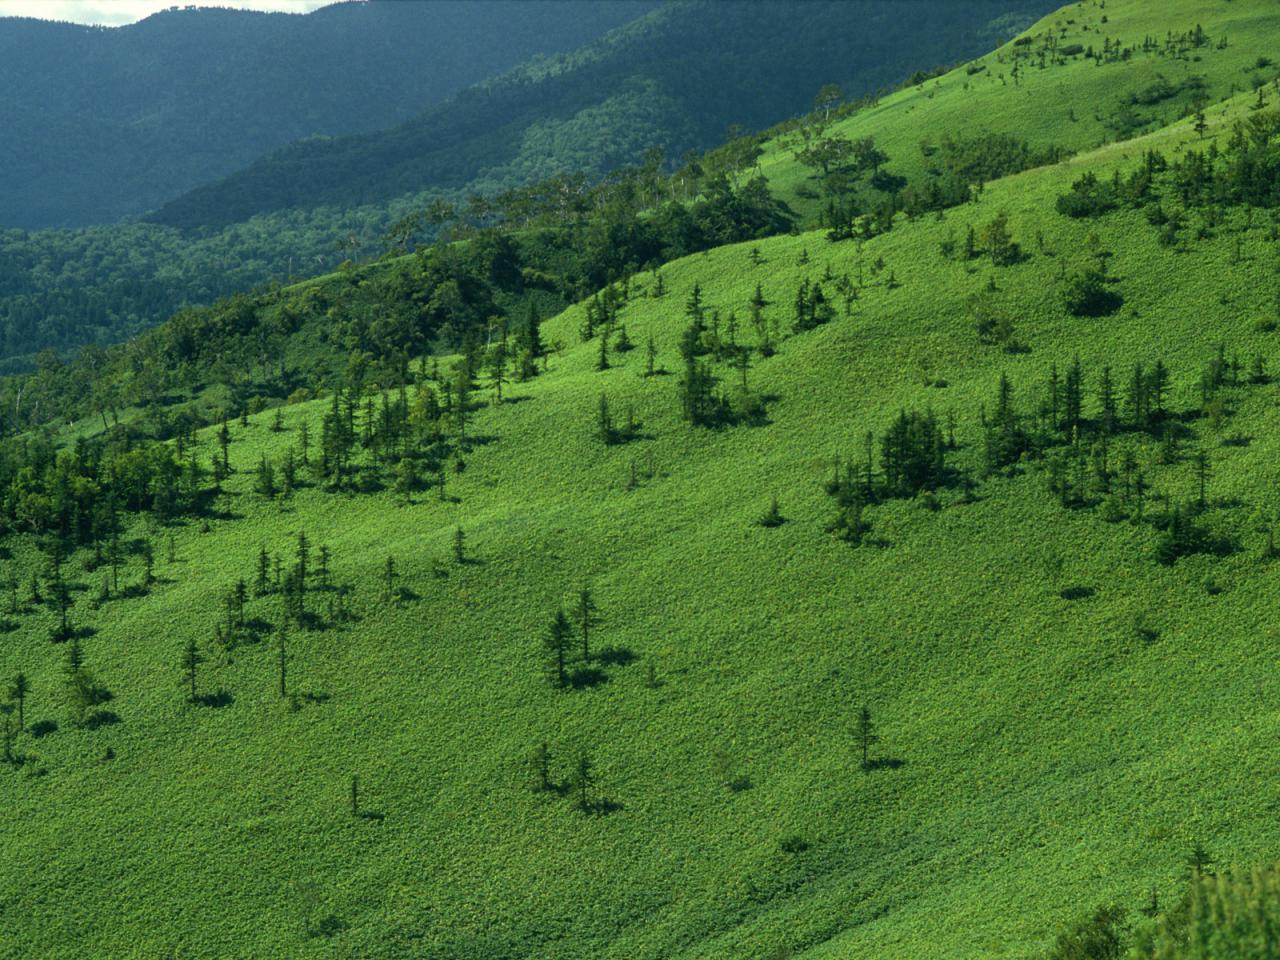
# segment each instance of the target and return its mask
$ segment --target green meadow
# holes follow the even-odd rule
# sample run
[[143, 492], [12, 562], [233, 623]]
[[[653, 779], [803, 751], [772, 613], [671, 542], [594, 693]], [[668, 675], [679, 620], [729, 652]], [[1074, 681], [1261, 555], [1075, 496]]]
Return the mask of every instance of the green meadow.
[[[104, 572], [83, 548], [66, 560], [85, 665], [110, 693], [93, 722], [76, 724], [64, 700], [64, 645], [48, 642], [58, 616], [23, 599], [38, 556], [29, 535], [7, 538], [22, 607], [0, 642], [0, 674], [29, 676], [21, 765], [0, 771], [6, 837], [0, 863], [0, 957], [700, 958], [1041, 957], [1062, 927], [1104, 903], [1120, 903], [1139, 926], [1153, 886], [1161, 903], [1177, 902], [1197, 843], [1221, 865], [1271, 863], [1280, 844], [1278, 574], [1267, 541], [1280, 516], [1279, 272], [1274, 211], [1229, 206], [1210, 226], [1193, 211], [1171, 246], [1138, 208], [1072, 220], [1054, 206], [1084, 172], [1128, 175], [1152, 148], [1173, 159], [1229, 140], [1234, 124], [1258, 113], [1249, 80], [1280, 22], [1271, 2], [1072, 3], [1027, 33], [1098, 45], [1101, 32], [1129, 43], [1201, 25], [1212, 41], [1200, 59], [1025, 66], [1015, 85], [1002, 50], [852, 114], [832, 128], [852, 137], [874, 135], [897, 173], [923, 162], [918, 142], [975, 126], [1073, 150], [1070, 159], [992, 182], [970, 204], [910, 219], [867, 241], [830, 241], [821, 229], [716, 248], [634, 275], [616, 319], [635, 349], [581, 339], [587, 302], [542, 323], [546, 371], [501, 393], [480, 373], [465, 446], [449, 459], [446, 489], [332, 491], [306, 467], [288, 498], [255, 492], [259, 463], [282, 461], [307, 427], [315, 459], [328, 397], [229, 421], [231, 474], [210, 518], [130, 522], [117, 595], [94, 605]], [[1121, 397], [1134, 363], [1168, 367], [1164, 403], [1182, 426], [1176, 451], [1137, 430], [1114, 439], [1145, 471], [1149, 509], [1206, 498], [1196, 520], [1222, 546], [1159, 563], [1160, 529], [1094, 505], [1065, 508], [1049, 486], [1048, 457], [1030, 456], [986, 476], [983, 437], [1004, 374], [1019, 413], [1033, 421], [1051, 375], [1080, 361], [1085, 418], [1100, 417], [1100, 371], [1110, 365]], [[832, 535], [838, 505], [824, 487], [841, 461], [861, 465], [866, 434], [879, 438], [902, 411], [931, 411], [951, 428], [950, 481], [932, 495], [882, 498], [866, 506], [860, 546]], [[778, 352], [752, 355], [745, 381], [764, 412], [743, 422], [698, 428], [680, 418], [681, 341], [695, 284], [707, 315], [755, 346], [749, 307], [758, 284]], [[260, 550], [292, 562], [299, 532], [330, 553], [328, 580], [306, 594], [315, 622], [286, 637], [286, 696], [280, 696], [279, 595], [251, 590]], [[1212, 97], [1201, 132], [1176, 96], [1150, 111], [1148, 132], [1107, 144], [1103, 108], [1155, 81], [1204, 74]], [[558, 607], [571, 614], [585, 584], [597, 604], [590, 659], [563, 689], [549, 679], [543, 641]], [[1101, 261], [1120, 303], [1103, 316], [1074, 316], [1063, 304], [1067, 280]], [[1006, 267], [944, 253], [1003, 214], [1022, 256]], [[776, 141], [759, 161], [773, 188], [797, 199], [810, 174]], [[793, 332], [796, 289], [822, 282], [835, 309], [829, 323]], [[236, 581], [251, 585], [240, 642], [213, 640]], [[636, 420], [635, 438], [607, 445], [597, 434], [601, 394], [615, 417]], [[1221, 347], [1242, 371], [1206, 400], [1201, 379]], [[994, 309], [1013, 326], [1004, 348], [974, 332], [976, 309]], [[578, 809], [574, 766], [585, 753], [595, 770], [590, 812]], [[857, 723], [865, 705], [878, 735], [864, 769]], [[196, 642], [198, 702], [188, 702], [182, 653]], [[545, 742], [551, 789], [539, 789], [529, 758]], [[196, 433], [199, 458], [218, 456], [217, 426]], [[744, 376], [727, 361], [710, 364], [726, 391]], [[154, 584], [144, 585], [143, 542], [155, 544]], [[760, 524], [776, 496], [781, 523]]]

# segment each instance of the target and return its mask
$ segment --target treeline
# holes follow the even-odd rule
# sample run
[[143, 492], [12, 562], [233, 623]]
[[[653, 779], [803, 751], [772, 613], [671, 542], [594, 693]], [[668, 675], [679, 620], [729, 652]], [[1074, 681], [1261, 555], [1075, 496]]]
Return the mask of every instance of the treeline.
[[[188, 399], [196, 386], [220, 386], [223, 411], [234, 414], [257, 395], [281, 400], [297, 390], [312, 391], [339, 378], [346, 356], [361, 352], [394, 383], [408, 360], [439, 344], [455, 350], [471, 336], [489, 342], [500, 323], [523, 322], [531, 309], [543, 316], [600, 287], [649, 266], [700, 250], [785, 230], [791, 221], [758, 178], [734, 188], [723, 171], [708, 176], [699, 184], [703, 194], [689, 203], [672, 200], [653, 210], [650, 195], [636, 187], [645, 170], [638, 168], [591, 188], [584, 185], [564, 226], [543, 226], [561, 215], [550, 203], [533, 211], [526, 196], [522, 230], [501, 219], [502, 210], [466, 217], [451, 210], [439, 222], [448, 239], [387, 263], [344, 267], [336, 276], [298, 287], [233, 295], [210, 307], [185, 309], [166, 324], [118, 347], [85, 349], [70, 363], [46, 354], [34, 375], [7, 378], [0, 386], [0, 431], [11, 434], [54, 419], [97, 414], [107, 423], [121, 407], [138, 406], [151, 414], [158, 437], [171, 435], [174, 402]], [[207, 409], [202, 415], [208, 423], [216, 415]], [[492, 217], [495, 226], [475, 226]]]
[[891, 159], [876, 146], [872, 137], [855, 141], [839, 136], [809, 136], [795, 155], [799, 162], [814, 169], [823, 194], [828, 198], [818, 221], [828, 229], [829, 240], [866, 239], [889, 230], [899, 212], [912, 217], [965, 204], [979, 195], [987, 182], [1064, 159], [1070, 151], [1054, 145], [1036, 146], [1008, 135], [987, 133], [957, 139], [945, 132], [939, 144], [922, 142], [920, 148], [925, 160], [925, 176], [910, 181], [883, 166]]
[[32, 369], [40, 352], [51, 350], [64, 359], [84, 344], [115, 345], [153, 327], [186, 306], [214, 303], [218, 298], [252, 290], [276, 278], [308, 275], [333, 269], [345, 259], [380, 253], [380, 238], [394, 218], [392, 210], [365, 209], [352, 218], [329, 211], [280, 214], [210, 234], [185, 237], [172, 228], [146, 224], [123, 224], [74, 230], [0, 231], [0, 374]]

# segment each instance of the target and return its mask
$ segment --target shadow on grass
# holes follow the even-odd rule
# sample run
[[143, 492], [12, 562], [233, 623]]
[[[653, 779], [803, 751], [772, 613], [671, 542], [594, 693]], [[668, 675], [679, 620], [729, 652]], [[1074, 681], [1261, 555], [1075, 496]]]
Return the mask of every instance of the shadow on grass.
[[609, 678], [605, 671], [592, 667], [583, 667], [573, 672], [568, 679], [568, 685], [577, 690], [593, 688], [608, 682]]
[[307, 928], [307, 935], [312, 938], [330, 938], [348, 929], [348, 924], [332, 913]]
[[637, 657], [631, 649], [626, 647], [611, 647], [600, 649], [596, 655], [595, 659], [604, 666], [625, 666], [635, 661]]
[[108, 710], [95, 710], [85, 718], [83, 725], [86, 729], [95, 730], [108, 726], [114, 725], [120, 723], [120, 717], [115, 712]]
[[1087, 586], [1073, 586], [1062, 589], [1058, 595], [1064, 600], [1071, 601], [1086, 599], [1093, 597], [1096, 593], [1095, 587]]
[[49, 735], [55, 732], [59, 729], [57, 722], [53, 720], [42, 720], [28, 726], [27, 729], [31, 736], [38, 739]]
[[905, 766], [905, 761], [899, 758], [888, 757], [890, 758], [875, 758], [868, 761], [863, 768], [865, 772], [872, 772], [880, 770], [895, 770]]
[[203, 694], [197, 696], [194, 702], [198, 705], [216, 709], [220, 709], [232, 705], [235, 701], [234, 696], [228, 691], [221, 689], [215, 692]]
[[584, 806], [580, 802], [576, 805], [579, 811], [585, 814], [595, 816], [607, 816], [614, 813], [622, 811], [624, 808], [622, 804], [616, 801], [609, 799], [597, 799]]

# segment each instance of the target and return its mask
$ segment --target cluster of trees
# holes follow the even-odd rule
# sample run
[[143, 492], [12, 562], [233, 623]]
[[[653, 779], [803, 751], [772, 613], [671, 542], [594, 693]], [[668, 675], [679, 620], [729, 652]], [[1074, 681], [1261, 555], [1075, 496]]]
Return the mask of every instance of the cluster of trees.
[[553, 777], [553, 755], [547, 742], [543, 741], [535, 745], [529, 755], [528, 762], [531, 786], [535, 792], [566, 794], [572, 797], [576, 807], [583, 813], [606, 812], [612, 805], [600, 797], [597, 787], [596, 765], [586, 751], [579, 751], [573, 761], [567, 779], [561, 783]]
[[572, 608], [572, 620], [561, 608], [557, 610], [544, 637], [543, 646], [547, 672], [550, 682], [558, 688], [566, 688], [590, 669], [593, 662], [591, 639], [593, 629], [599, 622], [598, 610], [591, 587], [583, 585], [576, 594]]
[[1070, 153], [1064, 148], [1052, 145], [1036, 146], [1010, 135], [986, 132], [958, 138], [946, 131], [937, 145], [925, 142], [920, 147], [926, 163], [926, 178], [905, 185], [899, 200], [900, 208], [912, 216], [960, 205], [968, 202], [981, 192], [985, 183], [1030, 169], [1058, 162]]
[[[867, 432], [861, 460], [837, 460], [825, 490], [836, 500], [837, 514], [827, 530], [857, 546], [872, 532], [866, 508], [888, 498], [919, 497], [930, 509], [938, 509], [937, 490], [958, 485], [963, 503], [974, 496], [977, 480], [1009, 474], [1032, 462], [1039, 465], [1049, 491], [1065, 509], [1096, 508], [1105, 520], [1150, 524], [1158, 533], [1153, 557], [1166, 566], [1192, 553], [1222, 553], [1235, 549], [1232, 541], [1215, 535], [1203, 525], [1203, 516], [1214, 503], [1210, 488], [1214, 473], [1212, 455], [1205, 444], [1194, 444], [1189, 423], [1199, 419], [1215, 429], [1226, 416], [1225, 390], [1271, 382], [1260, 356], [1246, 368], [1221, 346], [1199, 377], [1199, 405], [1182, 411], [1171, 404], [1171, 374], [1164, 362], [1137, 363], [1121, 377], [1105, 364], [1092, 382], [1078, 358], [1061, 371], [1055, 362], [1029, 405], [1019, 401], [1007, 376], [999, 377], [993, 408], [980, 411], [981, 459], [978, 471], [951, 468], [947, 455], [957, 449], [955, 418], [948, 416], [944, 425], [932, 412], [903, 411], [879, 437]], [[1181, 500], [1155, 490], [1151, 478], [1158, 467], [1189, 462], [1195, 473], [1195, 496]], [[1276, 557], [1275, 527], [1267, 527], [1263, 558]], [[760, 523], [770, 527], [783, 522], [775, 501]]]
[[[765, 411], [763, 399], [750, 388], [748, 377], [752, 349], [737, 339], [738, 324], [735, 315], [731, 313], [722, 331], [719, 311], [710, 311], [710, 317], [703, 303], [700, 285], [694, 284], [686, 304], [685, 313], [688, 323], [679, 343], [682, 371], [678, 384], [678, 399], [682, 419], [696, 426], [710, 427], [759, 421]], [[730, 391], [719, 389], [720, 378], [715, 374], [713, 362], [728, 361], [738, 372], [737, 385]], [[756, 349], [763, 354], [767, 343], [771, 354], [773, 348], [764, 322], [760, 318], [756, 333], [762, 338]], [[765, 300], [758, 284], [752, 302], [753, 317], [759, 317]]]
[[871, 529], [865, 514], [866, 508], [882, 500], [931, 494], [956, 479], [946, 463], [947, 452], [955, 447], [954, 424], [946, 432], [932, 411], [919, 412], [903, 410], [878, 440], [879, 470], [876, 463], [877, 439], [871, 431], [865, 435], [863, 457], [860, 462], [837, 460], [825, 491], [837, 501], [837, 515], [827, 529], [839, 538], [856, 546], [861, 544]]
[[1159, 231], [1162, 244], [1175, 245], [1191, 211], [1203, 211], [1207, 227], [1220, 220], [1224, 206], [1271, 209], [1280, 208], [1280, 109], [1259, 110], [1235, 126], [1225, 147], [1220, 149], [1215, 141], [1205, 150], [1188, 150], [1172, 161], [1155, 149], [1145, 153], [1141, 164], [1124, 176], [1117, 170], [1110, 180], [1099, 180], [1092, 172], [1081, 176], [1056, 202], [1058, 212], [1074, 218], [1098, 217], [1120, 207], [1144, 208], [1148, 222]]
[[[982, 414], [984, 476], [1011, 470], [1026, 459], [1042, 460], [1048, 489], [1065, 508], [1096, 507], [1107, 521], [1129, 520], [1149, 523], [1160, 531], [1155, 558], [1167, 565], [1190, 553], [1229, 549], [1231, 545], [1211, 536], [1197, 520], [1213, 502], [1207, 493], [1213, 465], [1207, 447], [1186, 449], [1190, 433], [1185, 421], [1201, 418], [1213, 424], [1226, 415], [1221, 391], [1246, 384], [1269, 382], [1259, 357], [1248, 373], [1221, 348], [1200, 376], [1200, 406], [1182, 412], [1170, 406], [1170, 370], [1158, 359], [1149, 366], [1138, 362], [1122, 380], [1104, 364], [1092, 389], [1078, 358], [1061, 374], [1054, 363], [1032, 409], [1020, 408], [1007, 377], [1001, 376], [993, 412]], [[1150, 482], [1151, 468], [1190, 460], [1197, 478], [1197, 495], [1184, 503], [1155, 493]], [[1086, 415], [1085, 406], [1090, 392], [1094, 398], [1092, 415]]]
[[1152, 885], [1149, 898], [1131, 914], [1122, 903], [1105, 903], [1063, 927], [1046, 956], [1046, 960], [1119, 960], [1127, 956], [1141, 960], [1219, 960], [1226, 957], [1261, 958], [1275, 954], [1278, 945], [1276, 929], [1280, 911], [1280, 870], [1275, 865], [1217, 872], [1214, 860], [1198, 842], [1185, 859], [1182, 879], [1183, 893], [1169, 905], [1162, 904], [1156, 886]]
[[106, 439], [82, 439], [69, 449], [57, 450], [48, 436], [38, 433], [0, 443], [0, 531], [52, 536], [60, 544], [92, 547], [97, 558], [120, 530], [122, 513], [150, 513], [163, 523], [185, 514], [198, 514], [207, 508], [209, 469], [199, 461], [194, 448], [137, 439], [124, 429], [108, 434]]

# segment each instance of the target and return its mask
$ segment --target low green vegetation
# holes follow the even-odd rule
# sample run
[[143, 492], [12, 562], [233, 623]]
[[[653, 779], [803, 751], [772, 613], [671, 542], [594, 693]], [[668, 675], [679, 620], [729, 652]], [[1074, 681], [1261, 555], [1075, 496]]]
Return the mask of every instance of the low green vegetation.
[[[17, 431], [2, 447], [4, 752], [0, 799], [13, 823], [0, 890], [11, 917], [2, 950], [13, 956], [245, 955], [338, 956], [1250, 958], [1274, 955], [1276, 845], [1275, 573], [1280, 191], [1280, 130], [1272, 81], [1141, 135], [993, 180], [968, 201], [858, 232], [779, 230], [777, 200], [743, 176], [686, 207], [634, 206], [541, 235], [498, 231], [181, 316], [109, 358], [100, 376], [11, 380], [6, 390], [43, 390], [73, 423]], [[1231, 45], [1274, 29], [1274, 12], [1236, 0]], [[1078, 10], [1122, 22], [1150, 7], [1113, 0]], [[1207, 22], [1219, 6], [1187, 2], [1169, 15]], [[653, 259], [607, 256], [655, 243]]]

